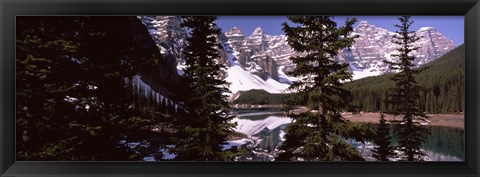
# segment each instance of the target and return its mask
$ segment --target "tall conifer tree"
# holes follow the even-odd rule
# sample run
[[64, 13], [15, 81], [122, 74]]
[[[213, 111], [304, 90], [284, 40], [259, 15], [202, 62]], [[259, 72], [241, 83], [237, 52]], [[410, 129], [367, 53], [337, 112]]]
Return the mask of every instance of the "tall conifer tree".
[[142, 23], [135, 17], [22, 17], [17, 19], [17, 55], [16, 60], [17, 82], [17, 158], [21, 160], [139, 160], [140, 156], [126, 145], [118, 142], [133, 134], [146, 139], [145, 132], [151, 132], [146, 127], [151, 126], [152, 118], [145, 116], [144, 112], [134, 109], [132, 104], [135, 99], [131, 85], [126, 83], [126, 78], [131, 78], [137, 71], [145, 71], [147, 67], [133, 66], [134, 61], [153, 67], [160, 56], [143, 56], [134, 50], [136, 46], [132, 28], [117, 30], [128, 25]]
[[380, 161], [389, 161], [391, 157], [392, 158], [396, 156], [396, 153], [394, 152], [394, 148], [391, 144], [391, 140], [392, 138], [390, 135], [390, 129], [388, 124], [386, 124], [385, 116], [382, 112], [380, 115], [380, 123], [378, 127], [376, 132], [376, 136], [374, 140], [375, 141], [376, 147], [374, 148], [372, 157]]
[[416, 66], [413, 62], [415, 58], [412, 54], [412, 52], [420, 48], [413, 45], [413, 44], [420, 39], [410, 28], [413, 22], [410, 18], [410, 16], [403, 16], [398, 18], [401, 23], [394, 26], [400, 29], [396, 31], [393, 42], [398, 45], [397, 52], [396, 54], [392, 54], [392, 57], [399, 59], [395, 61], [384, 61], [391, 66], [388, 67], [397, 72], [391, 79], [394, 81], [395, 85], [388, 97], [389, 108], [386, 113], [396, 116], [400, 116], [403, 118], [396, 123], [402, 122], [398, 133], [399, 141], [399, 148], [403, 153], [403, 160], [412, 161], [422, 161], [425, 154], [421, 149], [423, 143], [428, 133], [428, 129], [418, 124], [428, 121], [429, 117], [422, 111], [420, 101], [422, 89], [415, 80], [414, 75], [419, 71], [412, 69]]
[[188, 28], [190, 35], [187, 40], [188, 44], [184, 51], [186, 59], [186, 66], [184, 77], [186, 85], [188, 89], [184, 96], [184, 101], [186, 108], [185, 112], [175, 120], [178, 130], [177, 134], [174, 140], [175, 147], [171, 150], [177, 155], [176, 160], [216, 161], [221, 160], [227, 160], [227, 152], [222, 151], [224, 145], [235, 124], [231, 123], [232, 115], [230, 115], [230, 108], [227, 101], [227, 97], [224, 93], [229, 92], [227, 82], [221, 79], [221, 71], [226, 66], [215, 61], [220, 57], [219, 50], [221, 46], [218, 41], [218, 34], [221, 32], [214, 22], [217, 17], [213, 16], [189, 16], [183, 18], [182, 26]]
[[[294, 50], [306, 54], [301, 56], [291, 57], [291, 61], [297, 65], [291, 74], [302, 79], [293, 83], [289, 88], [296, 90], [296, 100], [290, 102], [299, 105], [308, 105], [308, 111], [300, 114], [289, 114], [293, 121], [286, 129], [285, 140], [280, 147], [281, 152], [276, 160], [334, 161], [341, 160], [364, 160], [356, 149], [346, 142], [343, 138], [357, 136], [352, 138], [362, 141], [360, 136], [351, 132], [360, 129], [343, 118], [341, 113], [350, 109], [352, 97], [350, 92], [342, 88], [342, 82], [353, 78], [348, 69], [348, 64], [334, 60], [339, 51], [352, 45], [356, 36], [349, 36], [356, 19], [347, 19], [344, 26], [337, 28], [337, 23], [328, 16], [292, 16], [287, 18], [299, 26], [292, 26], [283, 22], [283, 29], [287, 37], [287, 42]], [[291, 108], [296, 107], [289, 104], [287, 112], [292, 113]]]

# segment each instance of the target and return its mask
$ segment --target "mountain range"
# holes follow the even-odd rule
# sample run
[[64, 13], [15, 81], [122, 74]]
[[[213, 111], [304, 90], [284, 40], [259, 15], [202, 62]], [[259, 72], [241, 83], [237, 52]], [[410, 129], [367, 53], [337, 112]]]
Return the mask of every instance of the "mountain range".
[[[261, 27], [257, 27], [251, 35], [246, 35], [236, 26], [218, 35], [219, 42], [224, 47], [220, 51], [222, 56], [218, 59], [219, 63], [224, 63], [229, 66], [225, 73], [225, 79], [231, 83], [230, 90], [234, 93], [254, 89], [260, 89], [272, 93], [282, 93], [296, 79], [284, 73], [293, 69], [295, 65], [289, 60], [289, 56], [303, 55], [294, 51], [287, 43], [285, 35], [273, 35], [265, 34]], [[365, 21], [360, 21], [351, 34], [359, 36], [350, 50], [341, 50], [335, 60], [349, 63], [350, 69], [353, 73], [354, 80], [370, 76], [380, 75], [389, 72], [388, 66], [383, 61], [392, 59], [390, 55], [396, 53], [396, 44], [392, 43], [395, 33], [386, 29], [378, 27]], [[162, 54], [175, 58], [177, 63], [177, 74], [183, 75], [184, 59], [182, 52], [185, 45], [188, 32], [180, 26], [181, 18], [177, 16], [141, 16], [138, 17], [147, 28], [151, 36], [159, 48]], [[432, 27], [422, 27], [416, 33], [421, 39], [413, 45], [421, 49], [413, 53], [416, 58], [414, 63], [418, 66], [428, 63], [455, 48], [455, 43]]]

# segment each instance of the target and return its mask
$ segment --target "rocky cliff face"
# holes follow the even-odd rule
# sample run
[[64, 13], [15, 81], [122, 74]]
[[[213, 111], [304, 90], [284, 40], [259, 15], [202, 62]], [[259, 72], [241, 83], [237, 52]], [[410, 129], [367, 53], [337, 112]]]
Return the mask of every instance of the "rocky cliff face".
[[260, 76], [262, 79], [266, 80], [270, 77], [278, 81], [278, 73], [277, 69], [278, 65], [271, 55], [269, 55], [267, 51], [271, 45], [270, 43], [269, 36], [264, 34], [262, 28], [256, 28], [253, 33], [249, 36], [245, 37], [242, 31], [238, 27], [234, 27], [226, 32], [225, 35], [227, 39], [226, 43], [232, 47], [233, 53], [238, 63], [244, 68], [249, 71], [253, 74]]
[[[188, 33], [186, 29], [181, 27], [181, 16], [139, 16], [139, 18], [142, 22], [148, 29], [148, 31], [160, 50], [162, 54], [175, 59], [177, 63], [177, 70], [178, 74], [183, 74], [184, 62], [185, 64], [183, 50], [187, 43], [186, 38], [187, 40]], [[223, 48], [220, 52], [221, 57], [217, 59], [221, 63], [225, 63], [227, 60], [226, 52]], [[219, 42], [221, 43], [226, 40], [226, 36], [224, 34], [220, 34], [218, 37]]]
[[[176, 70], [177, 64], [176, 59], [173, 54], [166, 55], [160, 51], [158, 47], [162, 45], [166, 45], [165, 42], [170, 42], [170, 38], [160, 38], [161, 34], [158, 36], [159, 38], [151, 38], [151, 33], [147, 31], [146, 27], [142, 19], [132, 19], [130, 24], [132, 31], [133, 41], [135, 45], [134, 50], [136, 55], [138, 59], [144, 58], [145, 59], [149, 59], [155, 56], [159, 59], [158, 64], [159, 68], [153, 68], [150, 70], [138, 73], [139, 76], [135, 79], [141, 79], [143, 83], [147, 83], [148, 87], [156, 92], [161, 94], [166, 97], [173, 99], [179, 94], [179, 90], [178, 85], [180, 78]], [[139, 61], [140, 64], [144, 62]], [[171, 47], [176, 47], [174, 46], [168, 46]]]
[[148, 31], [158, 47], [159, 47], [161, 53], [165, 55], [170, 55], [170, 57], [174, 57], [179, 63], [181, 58], [184, 58], [182, 53], [183, 49], [186, 44], [187, 31], [183, 28], [180, 27], [181, 22], [181, 18], [178, 16], [142, 16], [138, 18], [142, 21], [142, 22], [148, 29]]
[[420, 28], [417, 32], [417, 35], [422, 37], [417, 43], [418, 46], [421, 47], [416, 54], [416, 56], [421, 60], [418, 60], [418, 64], [424, 64], [428, 62], [441, 56], [451, 50], [455, 48], [455, 45], [453, 41], [447, 38], [437, 31], [435, 28], [431, 27], [422, 27], [424, 28]]
[[[368, 23], [367, 21], [360, 21], [358, 26], [354, 30], [353, 35], [360, 35], [355, 41], [355, 44], [351, 47], [351, 51], [345, 50], [341, 51], [338, 59], [342, 61], [350, 62], [352, 68], [356, 68], [367, 71], [376, 72], [374, 71], [388, 72], [388, 66], [383, 61], [384, 59], [389, 60], [394, 60], [390, 55], [396, 53], [397, 45], [393, 43], [395, 33]], [[455, 45], [453, 41], [445, 37], [434, 28], [430, 27], [424, 27], [416, 31], [417, 36], [421, 37], [420, 40], [413, 44], [414, 47], [420, 47], [419, 50], [412, 52], [416, 58], [414, 62], [417, 65], [422, 65], [435, 59], [455, 48]]]
[[[220, 34], [218, 38], [223, 47], [221, 51], [221, 57], [218, 59], [220, 63], [228, 62], [228, 53], [233, 53], [234, 58], [240, 65], [245, 70], [260, 77], [265, 80], [271, 77], [275, 80], [280, 81], [279, 72], [285, 72], [293, 69], [294, 65], [289, 59], [289, 57], [303, 54], [295, 52], [287, 43], [285, 35], [271, 35], [265, 34], [261, 28], [256, 28], [252, 34], [248, 36], [243, 33], [240, 28], [236, 27], [226, 30], [225, 34]], [[392, 43], [393, 37], [395, 33], [371, 24], [366, 21], [360, 21], [354, 29], [352, 35], [359, 35], [350, 51], [345, 49], [340, 52], [336, 59], [340, 61], [349, 63], [352, 71], [357, 72], [362, 72], [363, 76], [376, 75], [383, 73], [388, 72], [388, 67], [382, 60], [393, 60], [390, 55], [396, 52], [396, 45]], [[152, 37], [163, 54], [168, 54], [175, 58], [178, 64], [178, 72], [181, 73], [183, 55], [182, 52], [186, 41], [187, 31], [180, 27], [181, 20], [180, 17], [168, 16], [143, 16], [139, 18], [147, 26]], [[433, 60], [453, 49], [455, 45], [453, 41], [445, 37], [434, 28], [430, 27], [425, 27], [418, 30], [416, 34], [422, 38], [413, 45], [421, 48], [413, 53], [416, 57], [414, 64], [421, 65]], [[278, 70], [282, 67], [282, 71]]]
[[[388, 65], [383, 62], [383, 60], [395, 60], [390, 56], [396, 52], [396, 44], [393, 43], [395, 33], [379, 27], [374, 26], [366, 21], [360, 21], [357, 27], [355, 27], [352, 35], [359, 35], [350, 51], [346, 49], [340, 51], [339, 55], [336, 59], [342, 62], [348, 62], [351, 66], [351, 70], [361, 71], [367, 73], [372, 71], [373, 75], [388, 72]], [[303, 55], [294, 51], [286, 42], [286, 36], [282, 35], [265, 35], [261, 29], [257, 27], [251, 36], [245, 37], [239, 28], [235, 27], [226, 32], [228, 39], [228, 43], [232, 45], [236, 53], [239, 63], [248, 68], [252, 66], [251, 62], [258, 64], [259, 57], [255, 56], [262, 56], [264, 61], [272, 58], [277, 66], [282, 66], [284, 72], [293, 69], [294, 65], [289, 59], [290, 56]], [[414, 63], [417, 65], [422, 65], [435, 59], [455, 48], [454, 42], [441, 34], [435, 28], [429, 27], [425, 27], [417, 30], [417, 36], [421, 37], [419, 41], [413, 45], [421, 48], [413, 53], [416, 57]], [[275, 65], [262, 65], [260, 68], [268, 72], [274, 78], [276, 73], [268, 71]], [[257, 74], [257, 70], [250, 70]], [[256, 57], [256, 61], [251, 59]]]

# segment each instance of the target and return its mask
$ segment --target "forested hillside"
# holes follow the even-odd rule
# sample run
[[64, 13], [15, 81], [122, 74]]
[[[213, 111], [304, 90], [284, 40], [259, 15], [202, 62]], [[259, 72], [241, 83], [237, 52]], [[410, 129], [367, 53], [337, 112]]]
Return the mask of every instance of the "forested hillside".
[[[424, 89], [422, 96], [422, 108], [429, 113], [454, 113], [463, 112], [464, 104], [464, 76], [465, 54], [465, 47], [462, 45], [439, 58], [418, 68], [421, 71], [415, 77], [417, 81]], [[388, 89], [393, 87], [393, 81], [389, 79], [394, 75], [392, 73], [379, 76], [369, 77], [353, 81], [345, 84], [345, 88], [351, 91], [354, 96], [354, 104], [360, 106], [363, 112], [374, 112], [383, 111], [386, 106], [385, 101]], [[232, 103], [239, 104], [281, 104], [283, 101], [291, 98], [290, 94], [271, 94], [263, 91], [255, 90], [251, 90], [245, 92], [237, 99]]]
[[[461, 45], [455, 49], [439, 58], [418, 68], [420, 71], [415, 77], [418, 83], [424, 88], [421, 100], [424, 110], [429, 113], [446, 113], [463, 112], [464, 106], [464, 76], [465, 54], [465, 46]], [[370, 77], [358, 80], [345, 84], [345, 87], [350, 90], [354, 96], [354, 103], [362, 108], [362, 111], [369, 112], [376, 112], [385, 110], [386, 106], [384, 102], [389, 88], [393, 87], [393, 82], [389, 79], [394, 75], [390, 74], [380, 76]]]
[[266, 91], [262, 90], [250, 90], [242, 93], [241, 94], [237, 99], [233, 101], [233, 103], [238, 104], [252, 104], [256, 105], [275, 104], [282, 104], [284, 100], [291, 99], [293, 95], [289, 94], [271, 94]]

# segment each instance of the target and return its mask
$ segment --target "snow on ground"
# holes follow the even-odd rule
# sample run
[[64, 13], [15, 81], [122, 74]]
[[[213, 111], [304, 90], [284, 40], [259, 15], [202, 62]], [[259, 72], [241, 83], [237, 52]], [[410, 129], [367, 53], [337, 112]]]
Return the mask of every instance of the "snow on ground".
[[150, 156], [146, 156], [148, 157], [144, 157], [143, 160], [144, 161], [156, 161], [154, 157]]
[[239, 91], [245, 91], [255, 89], [259, 89], [264, 90], [270, 93], [283, 93], [288, 86], [288, 84], [282, 84], [277, 81], [270, 79], [266, 81], [259, 77], [249, 72], [244, 70], [236, 60], [235, 62], [233, 54], [228, 54], [228, 59], [230, 63], [230, 66], [227, 71], [228, 75], [226, 79], [227, 82], [231, 83], [230, 88], [231, 93], [236, 93]]
[[163, 148], [159, 150], [161, 151], [163, 156], [162, 159], [169, 160], [173, 159], [177, 156], [174, 154], [169, 153], [167, 148]]
[[353, 80], [357, 80], [363, 78], [372, 76], [376, 76], [381, 75], [381, 72], [379, 71], [369, 72], [371, 71], [353, 71]]
[[240, 147], [241, 146], [251, 141], [252, 140], [244, 138], [239, 140], [228, 141], [228, 144], [227, 144], [223, 146], [223, 150], [227, 150], [233, 147], [234, 146]]
[[[169, 153], [167, 148], [162, 148], [158, 150], [160, 151], [158, 152], [161, 152], [163, 156], [162, 157], [163, 160], [171, 160], [175, 158], [177, 156], [174, 154]], [[143, 161], [156, 161], [155, 158], [156, 157], [151, 156], [147, 156], [143, 158]], [[168, 146], [172, 146], [174, 145], [170, 145]]]
[[238, 123], [237, 124], [236, 128], [235, 126], [235, 131], [241, 132], [245, 134], [249, 137], [256, 134], [260, 132], [266, 128], [270, 130], [272, 130], [282, 125], [291, 123], [292, 119], [290, 118], [283, 117], [277, 116], [269, 116], [268, 118], [260, 120], [254, 120], [244, 119], [234, 118], [233, 121]]
[[286, 133], [284, 130], [280, 130], [279, 137], [281, 140], [281, 141], [285, 141], [285, 138], [284, 137]]
[[266, 80], [266, 84], [267, 83], [274, 87], [274, 88], [278, 88], [279, 89], [283, 92], [286, 92], [287, 88], [291, 85], [285, 83], [281, 83], [275, 80], [269, 76], [270, 77]]
[[183, 76], [185, 72], [184, 71], [184, 70], [186, 67], [187, 66], [179, 63], [176, 68], [177, 69], [177, 73], [181, 76]]

